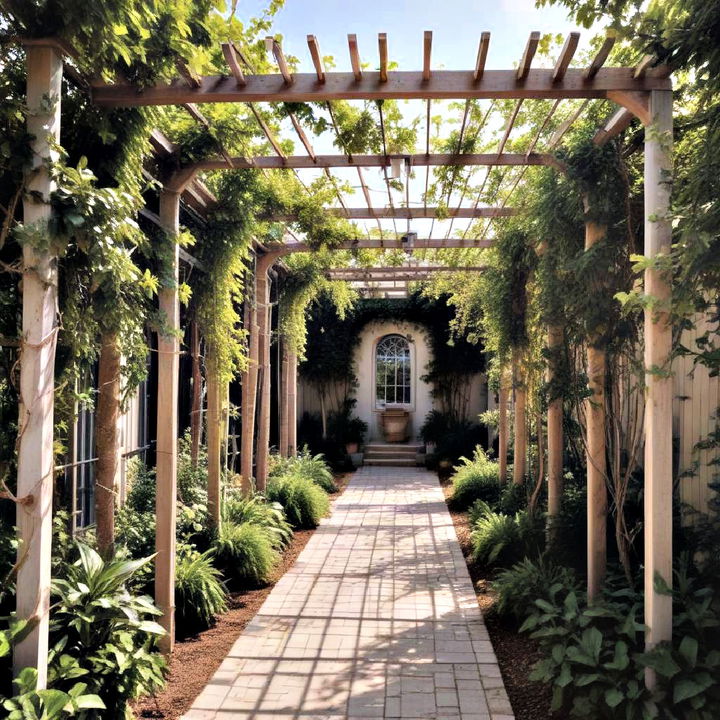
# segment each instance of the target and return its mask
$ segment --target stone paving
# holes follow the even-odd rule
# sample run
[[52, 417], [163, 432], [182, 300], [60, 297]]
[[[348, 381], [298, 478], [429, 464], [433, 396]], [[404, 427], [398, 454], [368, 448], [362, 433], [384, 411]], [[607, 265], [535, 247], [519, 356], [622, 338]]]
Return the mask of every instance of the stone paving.
[[498, 666], [444, 499], [435, 475], [421, 469], [365, 467], [356, 472], [329, 519], [323, 521], [288, 573], [280, 580], [184, 718], [188, 720], [288, 720], [386, 718], [457, 720], [512, 720], [513, 716]]

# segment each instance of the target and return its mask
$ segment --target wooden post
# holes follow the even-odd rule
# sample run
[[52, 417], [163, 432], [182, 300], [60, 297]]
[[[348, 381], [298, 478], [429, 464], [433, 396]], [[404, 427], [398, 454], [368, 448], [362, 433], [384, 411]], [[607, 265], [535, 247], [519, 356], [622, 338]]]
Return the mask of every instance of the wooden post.
[[282, 457], [288, 457], [289, 453], [289, 421], [290, 359], [287, 343], [284, 339], [281, 343], [282, 360], [281, 361], [281, 380], [279, 390], [280, 404], [280, 429], [279, 452]]
[[[179, 309], [178, 292], [179, 270], [179, 247], [173, 242], [171, 257], [172, 264], [167, 273], [171, 283], [159, 290], [159, 307], [165, 323], [164, 331], [158, 332], [158, 394], [157, 405], [156, 520], [155, 601], [162, 614], [159, 621], [168, 634], [161, 639], [161, 648], [166, 655], [172, 651], [174, 643], [174, 613], [176, 522], [178, 411], [179, 353]], [[163, 189], [160, 194], [160, 219], [171, 243], [179, 231], [179, 192]]]
[[242, 398], [241, 417], [242, 421], [241, 452], [242, 495], [249, 496], [253, 489], [253, 470], [254, 436], [257, 394], [258, 363], [259, 347], [259, 334], [256, 298], [257, 294], [257, 271], [251, 280], [254, 287], [254, 297], [246, 297], [248, 340], [248, 364], [247, 369], [242, 376]]
[[[586, 436], [587, 492], [587, 547], [588, 597], [589, 601], [595, 599], [603, 587], [606, 573], [607, 555], [607, 497], [606, 474], [606, 401], [605, 394], [606, 350], [593, 335], [588, 338], [587, 359], [588, 388], [591, 394], [586, 401]], [[585, 224], [585, 251], [589, 250], [606, 236], [606, 228], [588, 219]], [[586, 213], [589, 205], [586, 200]]]
[[191, 326], [191, 350], [192, 368], [192, 399], [190, 424], [191, 450], [191, 463], [193, 468], [197, 467], [200, 453], [202, 430], [202, 376], [200, 358], [200, 336], [197, 321], [193, 320]]
[[288, 394], [288, 448], [289, 456], [293, 457], [297, 455], [297, 369], [298, 364], [297, 359], [297, 355], [294, 351], [289, 354]]
[[[26, 244], [23, 248], [22, 302], [22, 333], [20, 379], [16, 521], [19, 541], [16, 595], [17, 619], [33, 621], [32, 630], [14, 647], [14, 675], [26, 666], [37, 668], [37, 689], [46, 688], [47, 668], [51, 558], [53, 477], [54, 370], [57, 335], [57, 257], [50, 252], [35, 250]], [[48, 140], [58, 141], [60, 132], [60, 102], [62, 86], [62, 59], [53, 47], [30, 44], [26, 49], [28, 132], [32, 137], [33, 155], [23, 202], [24, 224], [45, 233], [51, 216], [49, 197], [54, 188], [46, 162], [54, 155]]]
[[519, 352], [515, 351], [513, 355], [513, 382], [515, 398], [514, 409], [514, 454], [513, 483], [520, 485], [524, 483], [527, 463], [527, 442], [526, 409], [527, 392], [520, 363]]
[[500, 385], [498, 401], [499, 416], [498, 429], [498, 450], [499, 472], [499, 479], [501, 483], [507, 483], [507, 466], [509, 433], [508, 422], [508, 413], [509, 395], [508, 380], [506, 371], [502, 369], [500, 377]]
[[206, 367], [207, 381], [207, 443], [208, 465], [208, 482], [207, 486], [208, 498], [208, 510], [212, 523], [219, 530], [221, 523], [221, 451], [223, 432], [223, 404], [222, 389], [218, 374], [217, 355], [212, 343], [207, 343], [206, 347], [207, 357]]
[[[645, 360], [647, 389], [645, 411], [645, 492], [644, 496], [645, 572], [644, 582], [646, 642], [647, 649], [672, 638], [672, 598], [655, 591], [654, 580], [658, 575], [670, 586], [672, 582], [672, 380], [670, 373], [672, 338], [668, 313], [671, 290], [671, 275], [649, 267], [645, 272], [644, 292], [659, 304], [645, 308]], [[651, 91], [650, 96], [650, 125], [645, 132], [645, 257], [652, 258], [670, 253], [672, 230], [668, 215], [672, 180], [672, 91]], [[653, 673], [646, 673], [646, 683], [653, 687], [655, 680]]]
[[271, 317], [270, 298], [270, 283], [268, 275], [269, 261], [270, 256], [266, 255], [259, 260], [257, 270], [257, 295], [259, 338], [260, 346], [259, 363], [260, 403], [259, 412], [256, 457], [256, 486], [259, 492], [265, 492], [267, 480], [269, 453], [270, 415], [271, 387], [270, 356]]
[[[560, 513], [563, 483], [563, 397], [552, 397], [548, 405], [547, 416], [547, 430], [548, 440], [547, 444], [548, 460], [548, 516], [547, 521], [548, 537], [551, 541], [555, 534], [555, 527]], [[550, 355], [550, 361], [548, 366], [549, 384], [553, 388], [553, 380], [557, 379], [557, 372], [559, 360], [558, 354], [562, 352], [563, 342], [563, 328], [559, 326], [549, 326], [547, 336], [547, 342]]]
[[99, 551], [108, 558], [113, 553], [115, 533], [115, 511], [117, 488], [116, 483], [120, 462], [120, 434], [118, 424], [120, 404], [120, 377], [121, 357], [117, 333], [108, 331], [102, 335], [98, 371], [98, 395], [96, 413], [96, 446], [97, 458], [95, 480], [95, 511], [97, 542]]

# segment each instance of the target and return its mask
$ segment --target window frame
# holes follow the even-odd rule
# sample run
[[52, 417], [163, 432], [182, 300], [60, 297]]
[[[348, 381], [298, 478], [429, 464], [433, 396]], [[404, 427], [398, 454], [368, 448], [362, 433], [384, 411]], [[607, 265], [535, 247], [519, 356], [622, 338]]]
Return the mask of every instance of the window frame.
[[[390, 408], [400, 408], [410, 410], [414, 407], [415, 397], [415, 389], [414, 385], [415, 375], [413, 342], [406, 336], [397, 332], [392, 332], [379, 337], [374, 344], [373, 351], [373, 401], [375, 411], [381, 411]], [[407, 349], [407, 358], [406, 365], [408, 377], [406, 382], [398, 383], [398, 366], [405, 363], [400, 363], [401, 357], [397, 354], [388, 358], [395, 361], [394, 370], [395, 377], [393, 383], [384, 383], [384, 400], [379, 397], [379, 386], [380, 378], [379, 369], [380, 352], [382, 344], [391, 339], [400, 339]], [[387, 402], [387, 390], [393, 387], [395, 399], [398, 395], [398, 389], [402, 389], [403, 398], [406, 389], [408, 400], [400, 402]]]

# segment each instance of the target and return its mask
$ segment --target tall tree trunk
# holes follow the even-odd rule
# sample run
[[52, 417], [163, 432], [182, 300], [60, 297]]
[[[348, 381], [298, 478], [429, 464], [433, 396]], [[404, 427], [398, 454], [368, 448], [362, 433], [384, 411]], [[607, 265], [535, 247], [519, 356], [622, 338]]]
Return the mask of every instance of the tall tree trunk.
[[102, 335], [98, 374], [98, 393], [96, 413], [96, 447], [97, 457], [95, 483], [95, 509], [98, 550], [106, 557], [111, 556], [114, 549], [116, 480], [119, 467], [119, 455], [120, 451], [118, 425], [120, 402], [120, 373], [121, 359], [117, 332], [108, 332]]
[[241, 415], [242, 419], [241, 452], [241, 477], [243, 496], [249, 496], [253, 491], [253, 464], [254, 438], [257, 392], [259, 341], [259, 332], [257, 320], [257, 307], [254, 298], [246, 298], [248, 319], [245, 326], [249, 329], [248, 348], [248, 362], [247, 369], [242, 376], [242, 402]]
[[500, 385], [498, 403], [499, 414], [498, 431], [498, 450], [499, 472], [499, 479], [501, 483], [507, 483], [507, 466], [509, 438], [508, 417], [509, 392], [508, 383], [507, 372], [502, 369], [500, 377]]
[[[601, 340], [592, 334], [588, 339], [587, 358], [588, 387], [591, 394], [586, 400], [587, 436], [586, 444], [587, 462], [588, 577], [588, 598], [591, 602], [598, 596], [605, 582], [607, 559], [607, 521], [606, 450], [606, 400], [605, 396], [606, 350], [601, 344]], [[606, 228], [588, 219], [586, 222], [585, 243], [586, 252], [606, 236]], [[586, 199], [586, 211], [590, 208]]]
[[207, 344], [207, 439], [208, 473], [207, 489], [208, 501], [208, 513], [215, 528], [219, 529], [221, 524], [221, 504], [220, 500], [221, 488], [221, 465], [222, 425], [222, 390], [218, 375], [217, 356], [212, 342]]
[[547, 342], [550, 356], [548, 369], [549, 381], [551, 392], [556, 394], [549, 399], [547, 414], [547, 425], [548, 439], [547, 443], [548, 463], [548, 509], [547, 524], [548, 540], [551, 544], [556, 538], [557, 521], [560, 514], [563, 488], [563, 398], [557, 396], [557, 387], [559, 359], [558, 354], [562, 351], [563, 343], [563, 329], [558, 326], [548, 327]]
[[191, 447], [191, 464], [193, 468], [197, 468], [200, 453], [202, 430], [202, 375], [200, 361], [200, 344], [199, 329], [196, 321], [192, 321], [191, 328], [192, 386], [191, 423], [190, 427]]
[[517, 350], [514, 354], [513, 367], [513, 382], [515, 393], [514, 434], [515, 434], [514, 449], [513, 483], [519, 485], [523, 484], [527, 469], [527, 441], [526, 410], [527, 392], [519, 355]]

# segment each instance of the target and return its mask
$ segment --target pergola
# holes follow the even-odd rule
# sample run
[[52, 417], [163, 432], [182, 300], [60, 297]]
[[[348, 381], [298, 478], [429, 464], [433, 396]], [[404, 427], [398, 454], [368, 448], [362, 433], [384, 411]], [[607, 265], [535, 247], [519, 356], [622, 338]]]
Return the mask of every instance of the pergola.
[[[437, 217], [436, 208], [395, 207], [388, 188], [389, 208], [373, 208], [362, 169], [376, 167], [385, 173], [399, 163], [407, 167], [480, 166], [493, 167], [520, 167], [512, 192], [528, 166], [544, 165], [563, 170], [551, 153], [591, 99], [604, 99], [619, 107], [595, 138], [598, 145], [624, 130], [637, 117], [645, 127], [645, 252], [648, 259], [669, 252], [671, 233], [668, 211], [671, 184], [672, 88], [667, 67], [653, 67], [653, 58], [646, 58], [636, 67], [604, 67], [615, 39], [608, 37], [587, 67], [570, 67], [580, 34], [571, 32], [553, 68], [531, 67], [541, 35], [532, 32], [516, 69], [485, 69], [491, 35], [481, 34], [474, 67], [461, 71], [431, 69], [432, 32], [424, 33], [420, 71], [390, 71], [387, 36], [378, 36], [378, 70], [368, 71], [361, 66], [356, 36], [347, 36], [351, 71], [326, 71], [315, 35], [307, 38], [313, 72], [292, 73], [278, 42], [267, 39], [279, 72], [254, 76], [240, 49], [229, 43], [222, 45], [228, 73], [199, 78], [180, 62], [178, 80], [141, 90], [129, 84], [91, 84], [91, 101], [100, 106], [182, 105], [200, 122], [206, 121], [197, 106], [203, 103], [246, 103], [275, 152], [275, 157], [234, 158], [223, 150], [218, 157], [182, 167], [163, 179], [158, 217], [169, 235], [179, 233], [179, 195], [201, 171], [246, 168], [258, 170], [320, 168], [332, 179], [332, 168], [355, 168], [368, 206], [359, 208], [340, 207], [327, 210], [349, 218], [394, 218]], [[53, 373], [57, 320], [57, 257], [24, 247], [23, 346], [21, 365], [21, 416], [18, 459], [18, 528], [25, 545], [17, 579], [18, 618], [36, 618], [39, 622], [17, 646], [15, 667], [36, 666], [42, 688], [46, 672], [50, 582], [51, 507], [53, 479]], [[669, 373], [652, 372], [670, 363], [671, 329], [663, 306], [645, 309], [646, 418], [645, 423], [645, 618], [648, 648], [672, 637], [672, 598], [654, 590], [655, 575], [672, 580], [672, 387]], [[426, 102], [428, 123], [425, 153], [402, 155], [317, 155], [296, 117], [289, 118], [308, 156], [286, 156], [254, 104], [258, 103], [325, 103], [332, 117], [332, 100], [349, 100], [417, 99]], [[176, 286], [160, 290], [160, 307], [167, 317], [167, 331], [159, 334], [157, 481], [156, 601], [163, 613], [166, 651], [171, 649], [173, 640], [178, 371], [179, 300]], [[51, 141], [60, 139], [60, 103], [48, 104], [44, 98], [60, 97], [66, 45], [54, 39], [27, 40], [28, 130], [34, 137], [34, 161], [23, 205], [27, 224], [49, 220], [52, 183], [44, 159], [53, 155]], [[269, 244], [259, 256], [255, 268], [255, 304], [250, 317], [249, 368], [242, 381], [250, 391], [243, 401], [243, 428], [252, 428], [256, 402], [260, 406], [255, 477], [262, 488], [267, 472], [270, 394], [268, 269], [284, 254], [312, 251], [304, 241]], [[488, 154], [431, 154], [429, 120], [433, 100], [466, 99], [461, 135], [465, 130], [470, 100], [509, 99], [516, 101], [496, 152]], [[588, 571], [590, 596], [596, 594], [604, 577], [606, 507], [603, 385], [605, 356], [589, 350], [588, 363], [592, 400], [588, 412]], [[480, 193], [472, 206], [450, 209], [450, 218], [488, 218], [483, 234], [476, 238], [359, 238], [336, 249], [487, 248], [491, 219], [514, 214], [511, 207], [480, 207]], [[508, 154], [504, 150], [523, 101], [554, 100], [543, 126], [526, 153]], [[219, 512], [219, 424], [221, 393], [217, 378], [208, 377], [209, 504]], [[549, 513], [558, 512], [562, 467], [562, 408], [557, 400], [548, 411]], [[281, 450], [294, 448], [296, 357], [283, 357]], [[563, 100], [584, 100], [555, 131], [544, 153], [535, 152], [541, 134]], [[645, 272], [645, 292], [663, 301], [671, 294], [670, 278], [650, 266]], [[401, 268], [357, 271], [373, 278], [420, 277], [439, 271], [441, 267]], [[242, 476], [253, 474], [252, 430], [242, 446]], [[586, 229], [586, 248], [602, 237], [604, 229], [588, 221]], [[548, 328], [549, 344], [560, 343], [562, 329]], [[501, 464], [507, 453], [506, 427], [501, 426]], [[503, 420], [508, 390], [504, 387], [500, 400]], [[336, 270], [338, 278], [353, 279], [350, 271]], [[179, 253], [176, 248], [173, 271], [177, 280]], [[271, 219], [289, 221], [293, 218], [279, 215]]]

